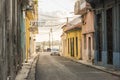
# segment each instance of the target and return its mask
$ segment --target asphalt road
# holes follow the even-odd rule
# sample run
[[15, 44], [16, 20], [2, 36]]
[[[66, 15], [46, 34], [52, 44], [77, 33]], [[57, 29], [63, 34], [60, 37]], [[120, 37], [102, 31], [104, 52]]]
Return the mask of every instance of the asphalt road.
[[42, 53], [44, 54], [40, 54], [39, 59], [37, 63], [35, 77], [36, 80], [120, 80], [120, 78], [116, 76], [100, 71], [93, 68], [88, 67], [79, 63], [77, 63], [73, 61], [72, 61], [69, 59], [59, 56], [51, 56], [47, 53]]

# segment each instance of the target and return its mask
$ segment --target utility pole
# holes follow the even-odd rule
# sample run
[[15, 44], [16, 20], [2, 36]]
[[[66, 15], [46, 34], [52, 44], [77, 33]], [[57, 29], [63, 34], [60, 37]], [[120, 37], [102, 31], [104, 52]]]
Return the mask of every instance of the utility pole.
[[52, 36], [52, 28], [50, 28], [49, 37], [49, 48], [52, 49], [52, 43], [53, 45]]
[[69, 21], [69, 20], [68, 16], [67, 19], [67, 25]]
[[50, 31], [49, 34], [49, 47], [51, 50], [50, 39]]
[[50, 28], [51, 38], [51, 50], [53, 47], [53, 36], [52, 31], [53, 33], [52, 28]]

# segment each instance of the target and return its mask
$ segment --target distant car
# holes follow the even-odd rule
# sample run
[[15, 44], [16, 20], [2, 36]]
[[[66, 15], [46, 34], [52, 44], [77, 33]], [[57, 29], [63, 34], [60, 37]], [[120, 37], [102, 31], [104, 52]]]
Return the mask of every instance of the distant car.
[[58, 49], [51, 49], [51, 51], [50, 55], [53, 56], [60, 56], [59, 51]]
[[47, 48], [47, 52], [50, 52], [51, 50], [51, 48]]

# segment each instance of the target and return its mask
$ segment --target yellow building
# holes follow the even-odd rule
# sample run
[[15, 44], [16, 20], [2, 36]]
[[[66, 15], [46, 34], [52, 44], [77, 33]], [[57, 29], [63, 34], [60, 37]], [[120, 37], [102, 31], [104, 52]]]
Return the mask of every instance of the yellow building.
[[67, 36], [65, 32], [64, 32], [67, 26], [68, 25], [65, 25], [62, 27], [63, 31], [63, 35], [62, 33], [61, 37], [62, 49], [61, 56], [68, 56], [67, 47]]
[[[34, 49], [34, 50], [32, 50], [33, 51], [35, 51], [35, 50], [34, 46], [34, 42], [36, 40], [32, 37], [35, 36], [32, 34], [37, 34], [38, 32], [38, 27], [37, 23], [38, 17], [38, 8], [37, 10], [38, 6], [38, 1], [36, 0], [31, 0], [33, 1], [29, 1], [28, 4], [29, 4], [26, 9], [25, 16], [26, 30], [26, 62], [27, 62], [29, 57], [31, 56], [32, 52], [31, 51], [31, 49]], [[30, 22], [35, 22], [36, 24], [34, 26], [30, 24], [32, 23]], [[33, 42], [31, 42], [31, 38], [32, 40]], [[31, 47], [29, 46], [32, 45]]]
[[82, 44], [81, 41], [82, 43], [81, 36], [81, 23], [79, 23], [72, 25], [68, 23], [69, 24], [67, 24], [62, 27], [63, 31], [63, 35], [61, 36], [62, 42], [62, 55], [68, 57], [72, 57], [76, 59], [82, 59], [82, 50], [81, 52], [82, 48]]
[[30, 21], [27, 15], [25, 19], [27, 20], [25, 20], [26, 22], [26, 63], [28, 60], [29, 53], [30, 47], [29, 49], [30, 43], [30, 39], [29, 41], [30, 35], [30, 33], [28, 29], [29, 29], [30, 25], [29, 26], [30, 23]]

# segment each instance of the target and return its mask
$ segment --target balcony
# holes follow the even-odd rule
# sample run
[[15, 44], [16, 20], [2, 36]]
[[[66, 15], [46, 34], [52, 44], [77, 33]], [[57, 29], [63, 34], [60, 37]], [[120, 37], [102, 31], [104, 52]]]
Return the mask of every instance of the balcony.
[[38, 34], [38, 21], [34, 21], [34, 20], [30, 22], [30, 28], [28, 30], [34, 34]]
[[74, 14], [77, 15], [82, 15], [86, 13], [87, 13], [88, 10], [92, 8], [90, 4], [85, 0], [77, 0], [75, 4], [74, 10]]
[[28, 11], [33, 10], [34, 6], [33, 8], [34, 2], [33, 0], [22, 0], [22, 5], [23, 11]]
[[38, 34], [38, 27], [31, 27], [28, 29], [31, 33], [32, 31], [32, 34]]

